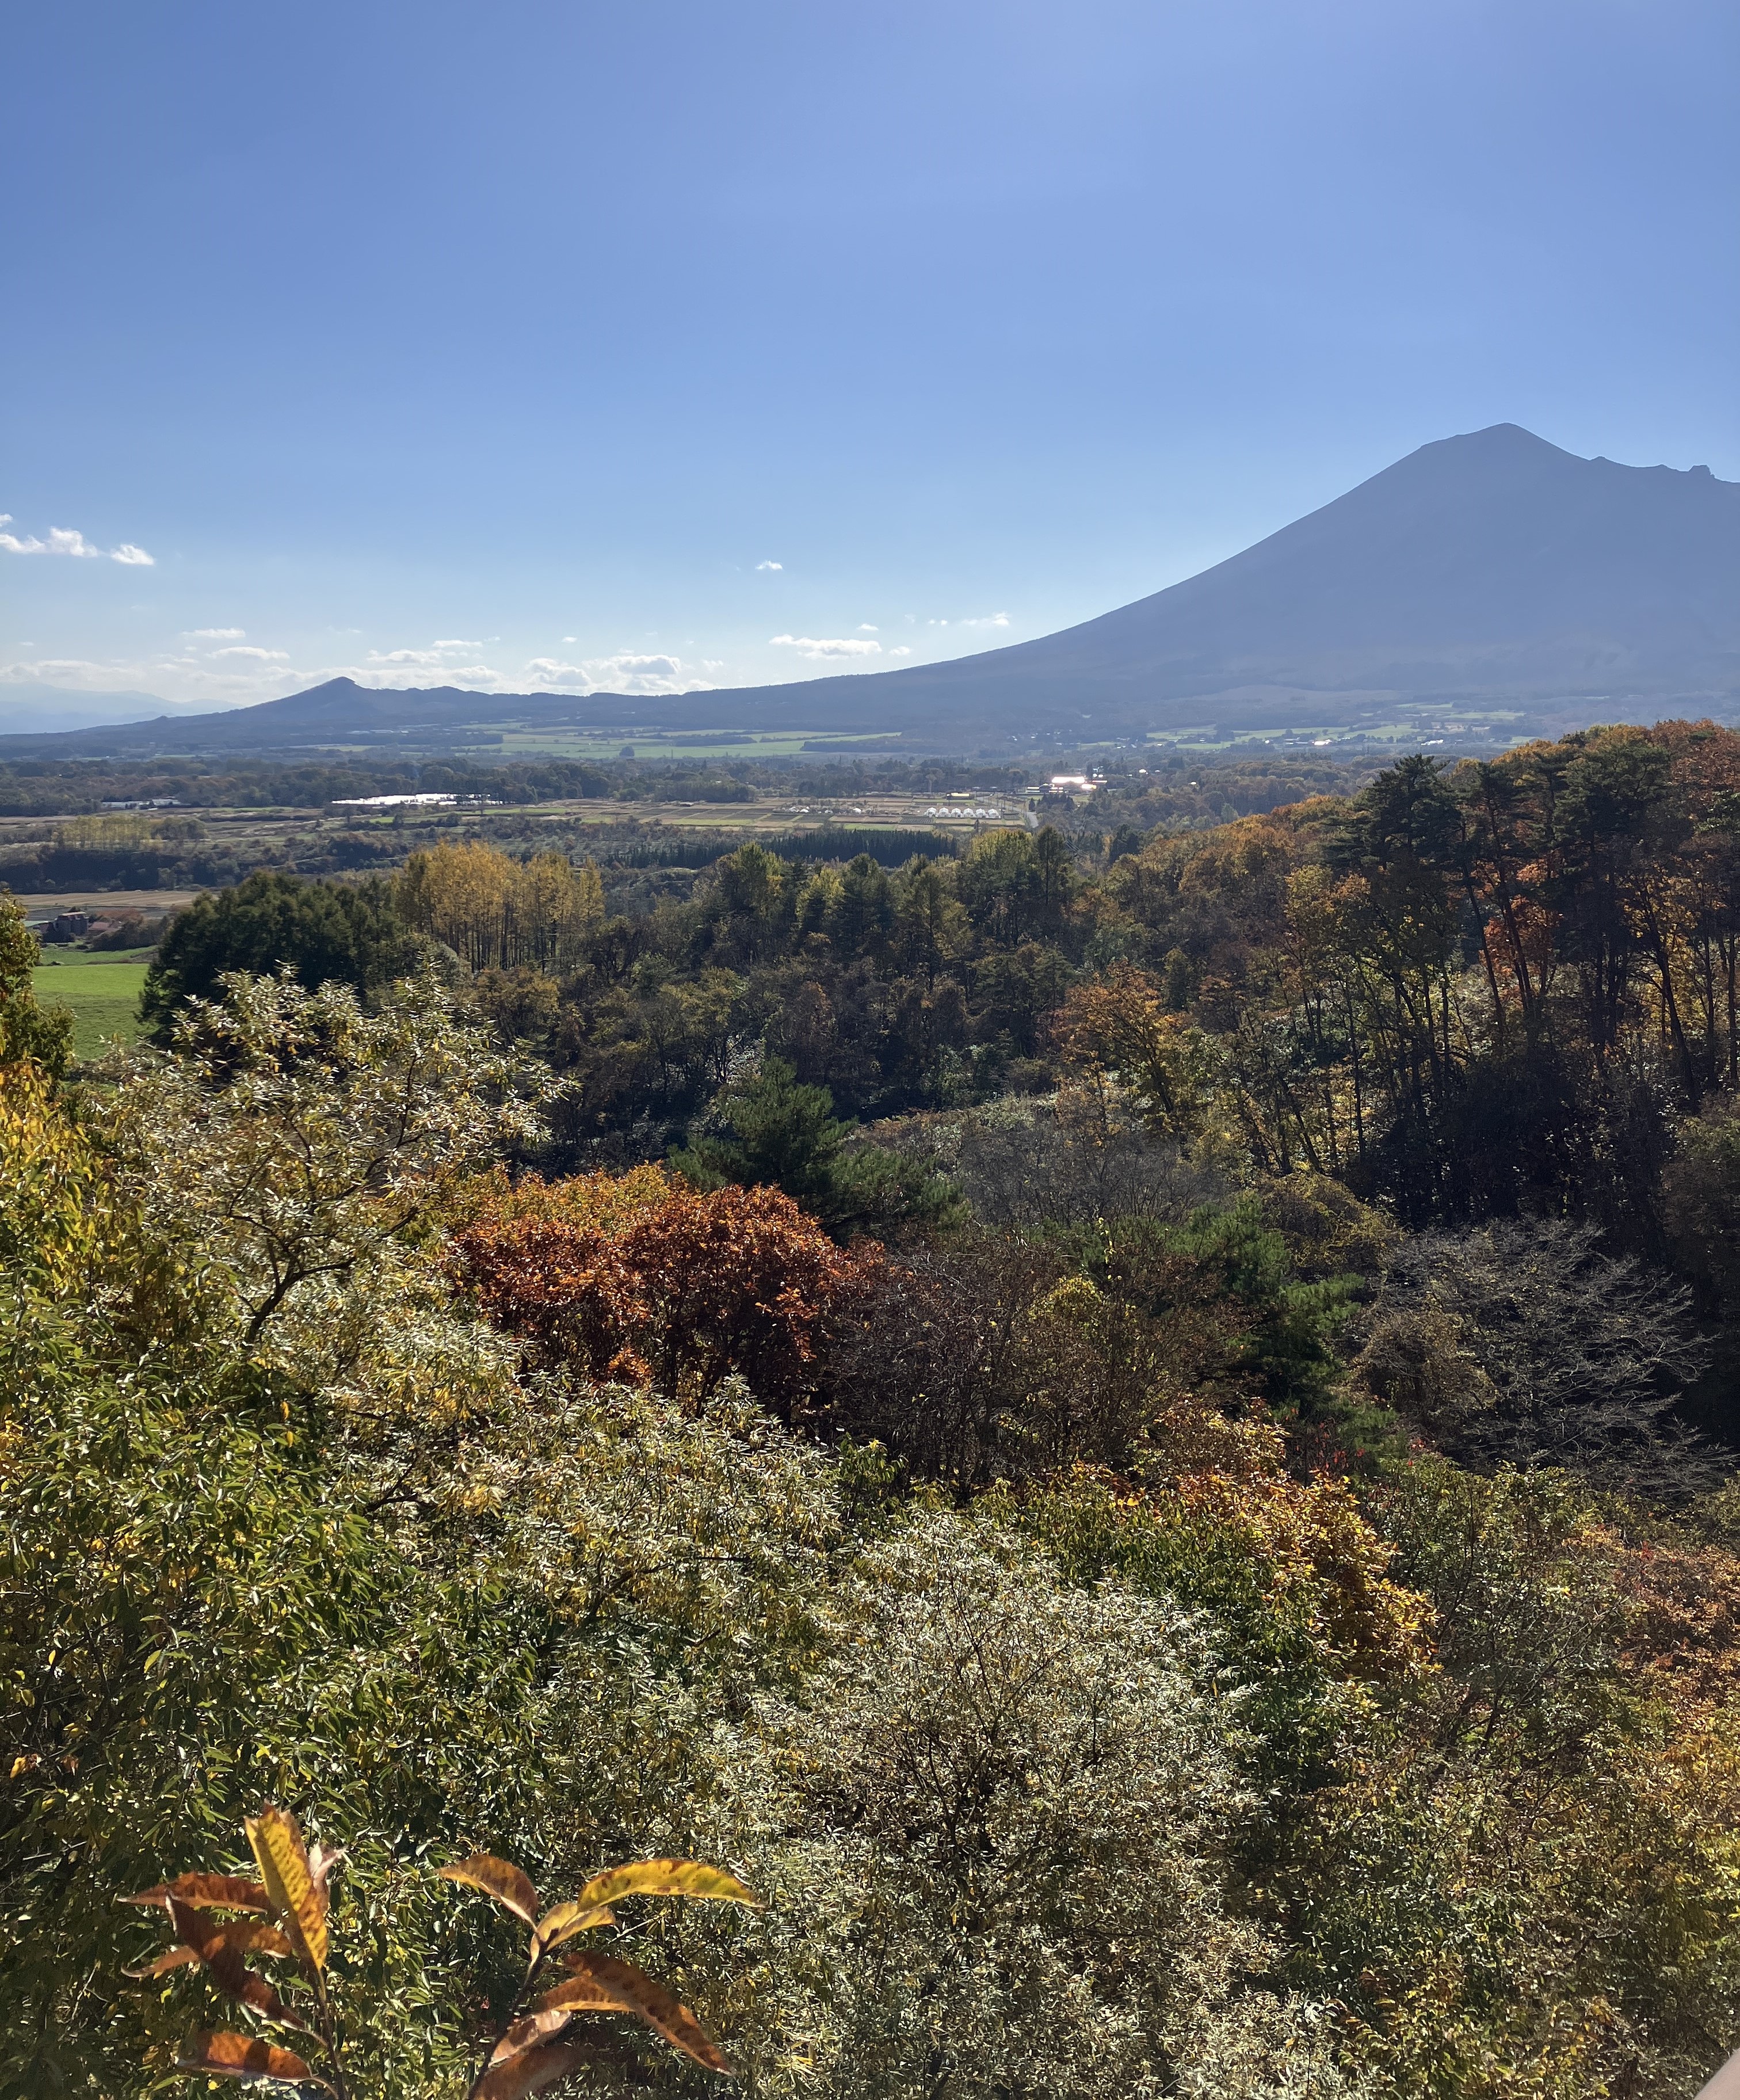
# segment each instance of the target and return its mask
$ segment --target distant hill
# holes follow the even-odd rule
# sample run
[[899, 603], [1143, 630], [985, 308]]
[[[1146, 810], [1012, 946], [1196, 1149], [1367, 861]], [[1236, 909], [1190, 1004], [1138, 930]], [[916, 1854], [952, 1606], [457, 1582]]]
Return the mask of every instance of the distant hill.
[[[170, 713], [170, 705], [157, 696], [133, 690], [84, 691], [55, 687], [44, 683], [0, 683], [0, 733], [41, 733], [138, 721]], [[183, 715], [194, 712], [183, 707]]]
[[1740, 488], [1697, 466], [1683, 471], [1582, 459], [1508, 423], [1426, 445], [1327, 505], [1193, 578], [1068, 630], [985, 654], [905, 670], [662, 698], [363, 690], [346, 679], [227, 716], [52, 739], [63, 751], [280, 750], [342, 740], [421, 749], [464, 741], [467, 729], [588, 727], [897, 734], [903, 749], [971, 749], [1051, 738], [1077, 743], [1213, 726], [1222, 730], [1485, 725], [1494, 735], [1641, 715], [1740, 712]]

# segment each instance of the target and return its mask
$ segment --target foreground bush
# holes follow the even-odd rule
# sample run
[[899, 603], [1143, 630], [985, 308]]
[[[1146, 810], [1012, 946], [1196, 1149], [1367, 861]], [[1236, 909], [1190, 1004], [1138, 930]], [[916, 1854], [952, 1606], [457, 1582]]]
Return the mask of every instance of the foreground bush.
[[1253, 1804], [1239, 1778], [1240, 1700], [1220, 1681], [1207, 1629], [1174, 1607], [1112, 1586], [1096, 1593], [1067, 1589], [1042, 1560], [988, 1527], [939, 1516], [913, 1524], [866, 1558], [839, 1599], [851, 1625], [799, 1701], [764, 1700], [733, 1749], [725, 1799], [734, 1830], [745, 1824], [771, 1901], [772, 1958], [757, 1985], [822, 2090], [871, 2100], [972, 2092], [1128, 2100], [1164, 2094], [1324, 2097], [1355, 2090], [1337, 2070], [1329, 2008], [1302, 2000], [1276, 1980], [1280, 1944], [1229, 1911], [1228, 1843]]

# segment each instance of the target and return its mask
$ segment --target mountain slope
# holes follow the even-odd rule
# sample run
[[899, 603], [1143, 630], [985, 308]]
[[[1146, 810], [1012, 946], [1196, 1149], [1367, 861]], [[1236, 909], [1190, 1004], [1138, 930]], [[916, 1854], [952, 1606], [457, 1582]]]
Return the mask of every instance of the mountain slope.
[[1406, 690], [1427, 681], [1522, 695], [1573, 691], [1594, 677], [1653, 690], [1694, 682], [1740, 686], [1740, 485], [1717, 482], [1706, 469], [1636, 468], [1569, 455], [1510, 424], [1426, 446], [1330, 504], [1196, 577], [1077, 628], [1000, 654], [1006, 672], [1038, 677], [1089, 671], [1148, 681], [1165, 695], [1255, 679], [1326, 688], [1373, 682]]
[[1050, 733], [1093, 740], [1213, 721], [1244, 727], [1393, 719], [1399, 706], [1499, 710], [1553, 725], [1642, 712], [1740, 709], [1740, 485], [1716, 480], [1707, 469], [1637, 468], [1571, 455], [1508, 423], [1427, 445], [1319, 510], [1200, 575], [1072, 629], [982, 655], [902, 670], [663, 698], [367, 690], [345, 679], [236, 714], [52, 739], [65, 748], [280, 748], [328, 741], [454, 739], [468, 726], [793, 729], [900, 732], [907, 748], [956, 748]]
[[[76, 727], [91, 727], [139, 721], [164, 715], [171, 704], [156, 696], [134, 690], [104, 691], [75, 690], [38, 683], [11, 682], [0, 685], [0, 732], [43, 733]], [[183, 714], [194, 712], [184, 706]]]

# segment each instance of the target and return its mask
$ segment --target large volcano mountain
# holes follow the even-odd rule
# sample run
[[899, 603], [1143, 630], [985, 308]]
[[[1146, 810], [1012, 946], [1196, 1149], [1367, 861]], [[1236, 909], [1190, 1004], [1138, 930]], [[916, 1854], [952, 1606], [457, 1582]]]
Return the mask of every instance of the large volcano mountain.
[[1195, 577], [1065, 631], [981, 655], [903, 670], [667, 697], [365, 690], [346, 678], [243, 711], [29, 740], [61, 751], [280, 751], [360, 740], [416, 748], [465, 743], [468, 729], [577, 727], [898, 734], [902, 748], [963, 750], [1048, 735], [1083, 743], [1211, 725], [1229, 730], [1388, 723], [1434, 713], [1449, 721], [1548, 726], [1674, 712], [1740, 714], [1740, 485], [1716, 480], [1706, 468], [1635, 467], [1575, 456], [1508, 423], [1426, 445], [1321, 509]]

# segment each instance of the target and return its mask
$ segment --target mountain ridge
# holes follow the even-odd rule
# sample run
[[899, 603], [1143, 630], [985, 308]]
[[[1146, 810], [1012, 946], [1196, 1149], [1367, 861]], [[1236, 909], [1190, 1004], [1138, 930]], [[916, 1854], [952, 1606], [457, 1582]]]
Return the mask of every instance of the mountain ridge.
[[215, 749], [265, 748], [348, 730], [404, 743], [421, 735], [452, 740], [468, 727], [722, 729], [892, 735], [913, 750], [1049, 737], [1083, 742], [1164, 734], [1212, 722], [1236, 730], [1330, 720], [1370, 722], [1430, 708], [1559, 727], [1637, 706], [1721, 714], [1740, 710], [1740, 484], [1718, 480], [1707, 468], [1636, 467], [1566, 452], [1513, 423], [1430, 442], [1309, 514], [1194, 576], [1052, 634], [938, 664], [676, 695], [513, 694], [362, 687], [346, 677], [229, 714], [63, 733], [31, 742], [126, 750], [196, 735]]

